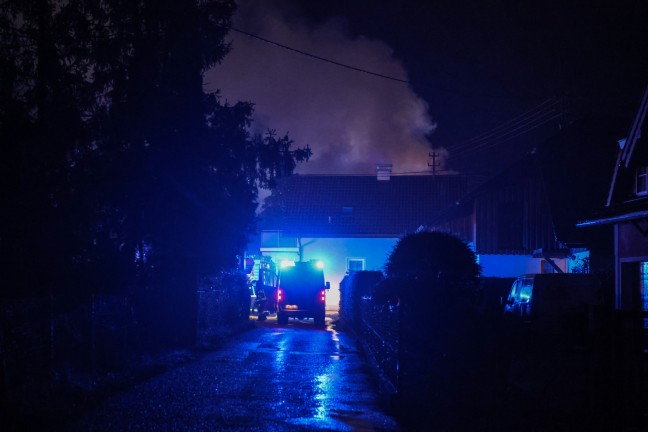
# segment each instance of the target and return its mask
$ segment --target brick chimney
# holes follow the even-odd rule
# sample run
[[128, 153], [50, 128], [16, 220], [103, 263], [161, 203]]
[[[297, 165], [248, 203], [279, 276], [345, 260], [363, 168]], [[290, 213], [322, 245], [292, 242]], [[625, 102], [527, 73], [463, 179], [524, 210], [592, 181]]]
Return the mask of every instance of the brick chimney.
[[392, 164], [378, 164], [376, 165], [377, 175], [377, 180], [382, 181], [389, 181], [390, 179], [391, 174], [392, 170]]

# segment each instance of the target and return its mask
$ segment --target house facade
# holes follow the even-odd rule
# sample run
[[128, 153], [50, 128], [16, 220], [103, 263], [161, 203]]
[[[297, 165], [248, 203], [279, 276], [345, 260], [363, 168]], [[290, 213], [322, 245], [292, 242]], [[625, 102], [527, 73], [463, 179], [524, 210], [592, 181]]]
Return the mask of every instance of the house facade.
[[618, 141], [618, 148], [616, 159], [608, 189], [604, 207], [578, 223], [578, 227], [590, 229], [602, 226], [612, 226], [614, 231], [615, 302], [617, 310], [643, 314], [644, 329], [648, 330], [648, 144], [645, 139], [648, 134], [645, 120], [648, 109], [648, 88], [646, 88], [637, 113], [626, 137]]
[[332, 285], [327, 301], [329, 309], [335, 309], [339, 303], [339, 284], [348, 273], [355, 270], [381, 270], [397, 242], [405, 234], [414, 232], [466, 193], [476, 180], [464, 176], [452, 175], [443, 176], [421, 175], [391, 175], [391, 165], [378, 165], [376, 176], [364, 175], [295, 175], [282, 179], [266, 202], [260, 219], [259, 253], [265, 256], [271, 256], [277, 264], [284, 260], [294, 261], [321, 260], [325, 266], [325, 277]]
[[597, 174], [611, 170], [614, 139], [620, 123], [618, 119], [585, 119], [574, 123], [503, 171], [478, 187], [432, 221], [432, 226], [454, 232], [472, 245], [478, 257], [483, 276], [514, 277], [529, 273], [611, 271], [612, 236], [610, 228], [599, 227], [586, 233], [575, 227], [579, 219], [597, 207], [605, 195], [607, 179]]

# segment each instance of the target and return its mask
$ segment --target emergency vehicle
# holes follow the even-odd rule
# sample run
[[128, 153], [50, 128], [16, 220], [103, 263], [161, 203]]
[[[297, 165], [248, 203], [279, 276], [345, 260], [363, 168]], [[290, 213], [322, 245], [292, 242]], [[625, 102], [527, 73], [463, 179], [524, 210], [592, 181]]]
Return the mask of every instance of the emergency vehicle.
[[289, 318], [298, 319], [313, 319], [314, 324], [319, 327], [323, 327], [325, 323], [326, 292], [330, 289], [330, 282], [325, 282], [322, 262], [318, 260], [311, 261], [282, 263], [279, 270], [279, 282], [276, 292], [277, 314], [277, 323], [286, 324]]

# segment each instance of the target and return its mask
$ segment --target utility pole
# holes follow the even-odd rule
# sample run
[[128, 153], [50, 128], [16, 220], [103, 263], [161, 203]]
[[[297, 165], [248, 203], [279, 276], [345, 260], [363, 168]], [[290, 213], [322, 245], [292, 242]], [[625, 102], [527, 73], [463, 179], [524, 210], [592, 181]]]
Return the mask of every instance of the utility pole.
[[428, 156], [432, 158], [432, 163], [428, 162], [428, 166], [431, 167], [432, 167], [432, 173], [434, 177], [436, 172], [436, 167], [439, 166], [436, 162], [436, 159], [439, 154], [433, 151], [431, 154], [429, 152]]

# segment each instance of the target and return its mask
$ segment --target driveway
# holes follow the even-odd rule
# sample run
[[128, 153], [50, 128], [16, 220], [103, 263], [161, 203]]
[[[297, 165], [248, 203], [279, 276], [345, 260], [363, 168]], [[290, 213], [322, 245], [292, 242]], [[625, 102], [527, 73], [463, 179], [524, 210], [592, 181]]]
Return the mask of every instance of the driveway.
[[77, 421], [64, 427], [65, 431], [357, 431], [399, 431], [396, 420], [386, 413], [378, 395], [376, 382], [353, 336], [338, 329], [330, 315], [325, 329], [317, 329], [310, 320], [302, 322], [290, 320], [287, 325], [277, 325], [276, 318], [271, 317], [265, 322], [256, 321], [253, 329], [239, 335], [215, 352], [204, 354], [196, 360], [137, 385], [110, 399]]

